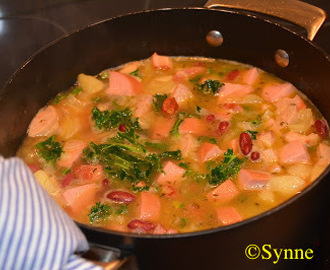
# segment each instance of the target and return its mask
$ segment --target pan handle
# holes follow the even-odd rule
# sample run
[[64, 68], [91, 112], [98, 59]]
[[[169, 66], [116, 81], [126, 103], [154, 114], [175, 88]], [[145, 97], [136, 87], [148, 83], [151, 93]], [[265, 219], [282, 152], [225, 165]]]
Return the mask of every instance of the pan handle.
[[301, 1], [295, 0], [209, 0], [205, 5], [205, 7], [210, 8], [216, 8], [218, 7], [232, 9], [237, 9], [256, 12], [268, 15], [273, 16], [286, 20], [304, 28], [307, 30], [307, 37], [312, 41], [319, 29], [322, 25], [326, 18], [326, 14], [325, 11], [319, 8]]

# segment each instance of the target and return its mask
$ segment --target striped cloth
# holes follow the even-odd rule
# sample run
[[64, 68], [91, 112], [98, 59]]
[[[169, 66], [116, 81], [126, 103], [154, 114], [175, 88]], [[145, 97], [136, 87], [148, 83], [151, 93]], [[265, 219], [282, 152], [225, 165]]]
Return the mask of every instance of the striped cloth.
[[4, 159], [0, 155], [0, 269], [31, 269], [35, 270], [40, 269], [103, 269], [87, 261], [74, 254], [74, 253], [84, 251], [89, 248], [85, 237], [76, 225], [70, 218], [56, 203], [41, 186], [35, 179], [31, 172], [20, 159], [16, 158]]

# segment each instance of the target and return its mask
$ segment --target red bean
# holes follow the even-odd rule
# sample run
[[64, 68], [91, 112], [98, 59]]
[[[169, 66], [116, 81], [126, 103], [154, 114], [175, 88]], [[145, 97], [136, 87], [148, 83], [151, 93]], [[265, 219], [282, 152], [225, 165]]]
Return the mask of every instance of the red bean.
[[259, 160], [260, 156], [260, 153], [256, 151], [254, 151], [255, 152], [252, 152], [250, 157], [252, 158], [250, 159], [254, 161]]
[[119, 124], [118, 130], [121, 132], [126, 132], [126, 125], [125, 124], [121, 124], [120, 126]]
[[135, 196], [133, 194], [123, 191], [111, 191], [106, 197], [115, 202], [122, 203], [130, 203], [134, 201], [135, 201]]
[[205, 118], [206, 120], [211, 122], [215, 121], [215, 115], [211, 114], [207, 115]]
[[222, 133], [223, 133], [227, 130], [229, 126], [229, 122], [227, 121], [221, 121], [219, 124], [218, 130]]
[[163, 103], [162, 106], [162, 111], [170, 115], [171, 115], [175, 114], [178, 109], [178, 105], [175, 99], [175, 98], [171, 97], [173, 98], [166, 98]]
[[244, 155], [248, 155], [251, 152], [253, 144], [252, 145], [252, 140], [248, 133], [244, 132], [240, 134], [239, 140], [239, 144], [241, 151]]
[[107, 187], [109, 184], [109, 180], [106, 178], [102, 180], [102, 185], [103, 187]]
[[151, 222], [137, 219], [134, 219], [128, 223], [127, 227], [132, 230], [142, 230], [146, 232], [150, 232], [154, 230], [155, 228], [155, 224]]
[[322, 138], [326, 138], [328, 135], [328, 129], [326, 124], [324, 120], [319, 120], [321, 119], [314, 121], [314, 127], [315, 129], [317, 134]]

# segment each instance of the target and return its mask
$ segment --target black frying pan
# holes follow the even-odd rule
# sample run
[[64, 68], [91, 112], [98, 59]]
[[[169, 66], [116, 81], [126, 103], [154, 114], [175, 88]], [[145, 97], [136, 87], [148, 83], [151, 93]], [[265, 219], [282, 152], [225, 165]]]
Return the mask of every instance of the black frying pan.
[[[213, 10], [201, 8], [185, 8], [148, 11], [122, 16], [99, 23], [62, 38], [36, 54], [20, 69], [14, 75], [1, 92], [0, 101], [0, 153], [6, 157], [14, 155], [23, 139], [29, 123], [37, 111], [59, 92], [71, 87], [79, 73], [96, 74], [100, 71], [130, 61], [147, 58], [155, 51], [160, 54], [176, 56], [200, 56], [229, 59], [254, 65], [290, 82], [307, 95], [319, 109], [326, 119], [330, 120], [330, 112], [328, 105], [330, 94], [330, 61], [322, 51], [309, 40], [270, 21], [262, 15], [249, 15], [240, 11]], [[282, 259], [276, 264], [272, 263], [276, 258], [248, 260], [245, 254], [246, 247], [250, 244], [256, 244], [261, 248], [265, 243], [277, 248], [312, 248], [316, 253], [316, 248], [313, 244], [322, 231], [324, 222], [329, 215], [330, 167], [311, 185], [298, 195], [277, 207], [261, 215], [230, 226], [200, 232], [160, 236], [113, 232], [79, 224], [91, 242], [108, 245], [119, 248], [126, 253], [133, 252], [137, 257], [141, 269], [301, 269], [309, 260], [288, 260]], [[212, 30], [219, 30], [225, 40], [220, 47], [212, 47], [206, 41], [206, 35]], [[279, 49], [283, 49], [289, 54], [290, 60], [289, 65], [283, 68], [274, 61], [274, 53]]]

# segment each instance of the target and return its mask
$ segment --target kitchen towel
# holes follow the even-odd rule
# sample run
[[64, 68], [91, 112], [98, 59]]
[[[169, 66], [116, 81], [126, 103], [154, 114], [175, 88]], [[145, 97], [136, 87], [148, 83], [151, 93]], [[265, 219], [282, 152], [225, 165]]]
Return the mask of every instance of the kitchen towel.
[[98, 270], [102, 268], [81, 258], [76, 254], [89, 248], [87, 240], [76, 224], [72, 220], [55, 202], [36, 180], [28, 167], [18, 158], [3, 159], [0, 155], [0, 269], [31, 269], [35, 270], [42, 269], [93, 269]]

